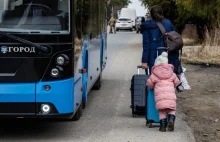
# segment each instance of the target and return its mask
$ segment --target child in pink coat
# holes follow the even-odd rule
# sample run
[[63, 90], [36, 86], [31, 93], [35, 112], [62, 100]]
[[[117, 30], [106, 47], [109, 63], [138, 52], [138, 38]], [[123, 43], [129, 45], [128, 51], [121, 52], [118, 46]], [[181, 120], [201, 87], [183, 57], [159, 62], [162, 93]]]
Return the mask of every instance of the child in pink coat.
[[[159, 112], [160, 122], [160, 131], [165, 132], [168, 125], [168, 131], [172, 131], [174, 130], [174, 126], [176, 109], [176, 98], [175, 89], [178, 85], [179, 84], [179, 80], [176, 75], [173, 71], [174, 69], [173, 65], [169, 64], [168, 63], [168, 56], [166, 52], [163, 52], [160, 56], [159, 55], [155, 61], [155, 64], [152, 69], [152, 73], [150, 77], [147, 82], [147, 86], [152, 89], [154, 88], [155, 97], [156, 107]], [[168, 123], [167, 120], [167, 114], [168, 116]]]

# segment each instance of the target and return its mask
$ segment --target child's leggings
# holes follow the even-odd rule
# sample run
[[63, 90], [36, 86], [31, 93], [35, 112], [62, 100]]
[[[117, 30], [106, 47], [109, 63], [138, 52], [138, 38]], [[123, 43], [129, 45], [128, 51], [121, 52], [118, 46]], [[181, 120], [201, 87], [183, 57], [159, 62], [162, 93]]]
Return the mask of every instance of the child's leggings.
[[159, 116], [160, 120], [167, 118], [167, 115], [170, 114], [175, 115], [176, 111], [174, 110], [169, 109], [165, 109], [163, 110], [159, 110]]

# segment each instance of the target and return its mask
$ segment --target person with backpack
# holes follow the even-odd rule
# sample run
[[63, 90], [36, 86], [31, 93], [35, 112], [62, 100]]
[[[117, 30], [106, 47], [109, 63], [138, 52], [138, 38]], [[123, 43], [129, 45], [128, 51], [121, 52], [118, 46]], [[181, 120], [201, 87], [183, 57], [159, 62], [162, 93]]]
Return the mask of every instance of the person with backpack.
[[[141, 26], [141, 32], [143, 36], [143, 42], [142, 63], [142, 68], [145, 69], [147, 75], [147, 68], [149, 68], [150, 73], [153, 66], [158, 55], [160, 55], [164, 50], [158, 50], [158, 47], [165, 47], [169, 46], [168, 50], [168, 54], [169, 64], [172, 64], [174, 67], [174, 71], [178, 76], [181, 72], [182, 74], [182, 69], [181, 64], [179, 58], [179, 49], [182, 48], [183, 44], [179, 34], [175, 32], [175, 29], [173, 25], [169, 19], [164, 18], [162, 9], [160, 6], [156, 5], [151, 8], [150, 12], [151, 18], [144, 22]], [[165, 38], [169, 36], [171, 38]], [[169, 39], [168, 42], [167, 41], [166, 43], [167, 39]], [[179, 38], [174, 38], [177, 37]], [[171, 41], [173, 40], [174, 42]], [[177, 50], [172, 50], [175, 49]]]

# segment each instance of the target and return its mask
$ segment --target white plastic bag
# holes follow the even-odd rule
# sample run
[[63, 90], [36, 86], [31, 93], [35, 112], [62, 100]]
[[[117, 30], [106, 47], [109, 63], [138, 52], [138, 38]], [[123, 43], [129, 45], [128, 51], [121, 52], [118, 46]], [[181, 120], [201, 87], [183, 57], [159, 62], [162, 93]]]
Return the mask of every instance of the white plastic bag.
[[179, 76], [180, 80], [180, 84], [178, 85], [178, 89], [181, 91], [187, 90], [191, 90], [191, 89], [190, 85], [189, 85], [185, 75], [186, 68], [183, 68], [183, 74], [182, 72]]

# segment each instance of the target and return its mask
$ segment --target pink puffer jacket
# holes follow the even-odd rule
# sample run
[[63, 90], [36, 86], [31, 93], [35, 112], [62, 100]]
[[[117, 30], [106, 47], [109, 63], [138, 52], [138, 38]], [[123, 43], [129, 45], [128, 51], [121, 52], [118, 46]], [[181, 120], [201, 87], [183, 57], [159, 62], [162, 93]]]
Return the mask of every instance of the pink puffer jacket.
[[155, 97], [156, 107], [158, 110], [169, 109], [176, 110], [176, 101], [175, 86], [176, 88], [179, 83], [179, 80], [176, 75], [173, 71], [174, 68], [173, 65], [169, 64], [157, 64], [159, 65], [155, 65], [152, 69], [152, 73], [150, 77], [147, 82], [147, 86], [152, 89], [154, 88]]

